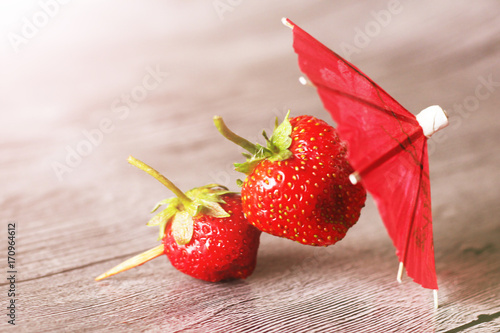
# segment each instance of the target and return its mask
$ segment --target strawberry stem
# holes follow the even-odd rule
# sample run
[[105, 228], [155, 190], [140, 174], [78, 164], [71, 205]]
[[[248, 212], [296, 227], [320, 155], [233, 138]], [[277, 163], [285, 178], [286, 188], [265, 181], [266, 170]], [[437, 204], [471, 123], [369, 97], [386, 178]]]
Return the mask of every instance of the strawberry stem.
[[128, 160], [129, 163], [146, 172], [152, 176], [174, 193], [185, 206], [191, 205], [193, 201], [183, 192], [169, 180], [154, 169], [148, 165], [137, 159], [129, 155]]
[[99, 281], [106, 278], [135, 267], [143, 264], [151, 260], [156, 258], [164, 253], [164, 245], [162, 244], [154, 248], [144, 252], [125, 261], [97, 277], [94, 281]]
[[227, 127], [223, 120], [221, 116], [214, 116], [213, 120], [215, 125], [218, 130], [224, 137], [243, 148], [248, 151], [252, 154], [256, 154], [257, 150], [256, 145], [234, 133]]

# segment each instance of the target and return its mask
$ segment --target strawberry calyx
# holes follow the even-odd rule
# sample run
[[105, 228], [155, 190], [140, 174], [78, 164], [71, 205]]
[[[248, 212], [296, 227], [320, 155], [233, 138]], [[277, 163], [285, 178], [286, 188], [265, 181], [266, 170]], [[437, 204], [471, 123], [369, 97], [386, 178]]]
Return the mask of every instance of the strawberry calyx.
[[185, 193], [178, 188], [169, 180], [154, 169], [142, 162], [130, 156], [128, 162], [151, 175], [163, 184], [174, 193], [177, 197], [168, 198], [161, 201], [156, 204], [151, 213], [155, 212], [161, 207], [165, 205], [167, 206], [146, 223], [149, 226], [159, 226], [159, 239], [164, 239], [166, 228], [170, 224], [173, 236], [178, 245], [183, 245], [189, 243], [193, 235], [193, 231], [194, 223], [193, 218], [201, 214], [207, 215], [219, 218], [229, 217], [231, 215], [223, 209], [221, 205], [225, 203], [222, 197], [223, 195], [233, 193], [223, 186], [216, 184], [211, 184], [189, 190]]
[[263, 146], [258, 143], [254, 144], [232, 132], [225, 124], [221, 116], [214, 116], [214, 123], [219, 132], [227, 139], [240, 146], [250, 153], [242, 153], [248, 159], [243, 163], [234, 163], [235, 170], [243, 173], [249, 175], [259, 163], [266, 159], [272, 161], [282, 161], [291, 157], [292, 153], [289, 149], [292, 142], [291, 136], [292, 130], [292, 126], [289, 120], [289, 111], [282, 123], [278, 125], [278, 120], [276, 117], [276, 124], [270, 139], [267, 135], [265, 131], [262, 133], [266, 141], [266, 146]]
[[221, 198], [225, 194], [233, 193], [226, 188], [216, 184], [212, 184], [188, 190], [185, 194], [191, 199], [191, 203], [187, 205], [177, 197], [168, 198], [159, 202], [154, 208], [151, 213], [156, 212], [162, 205], [167, 205], [165, 208], [148, 221], [147, 226], [159, 226], [159, 239], [163, 239], [167, 225], [171, 224], [172, 233], [178, 245], [183, 245], [189, 243], [193, 234], [193, 217], [203, 214], [219, 218], [229, 217], [230, 215], [220, 206], [226, 202]]

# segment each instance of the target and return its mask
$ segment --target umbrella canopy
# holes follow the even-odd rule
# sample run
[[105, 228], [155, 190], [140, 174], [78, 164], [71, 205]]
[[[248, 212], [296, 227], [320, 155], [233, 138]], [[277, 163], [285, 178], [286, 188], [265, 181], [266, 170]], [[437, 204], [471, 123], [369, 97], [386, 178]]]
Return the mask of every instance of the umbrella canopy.
[[372, 195], [377, 205], [383, 221], [396, 249], [396, 253], [400, 261], [400, 268], [405, 267], [408, 275], [425, 288], [438, 289], [435, 269], [427, 140], [434, 132], [447, 125], [447, 116], [439, 106], [430, 107], [417, 116], [412, 114], [356, 67], [322, 44], [288, 19], [284, 19], [283, 23], [293, 29], [293, 47], [298, 56], [299, 67], [316, 89], [325, 107], [336, 122], [339, 136], [348, 143], [350, 152], [348, 158], [356, 172], [349, 177], [353, 183], [360, 181]]

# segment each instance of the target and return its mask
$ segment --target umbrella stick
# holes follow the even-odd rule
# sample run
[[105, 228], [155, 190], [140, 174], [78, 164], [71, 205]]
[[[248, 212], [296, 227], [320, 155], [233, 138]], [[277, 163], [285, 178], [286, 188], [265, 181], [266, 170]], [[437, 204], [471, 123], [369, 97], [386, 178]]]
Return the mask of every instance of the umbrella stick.
[[[397, 281], [400, 283], [402, 283], [402, 277], [404, 266], [403, 262], [400, 262], [399, 265], [397, 276]], [[438, 290], [434, 289], [436, 290], [433, 290], [434, 306], [435, 310], [436, 309], [439, 307], [438, 298]]]
[[400, 283], [402, 283], [402, 277], [404, 265], [402, 261], [401, 263], [400, 261], [397, 275], [397, 281]]

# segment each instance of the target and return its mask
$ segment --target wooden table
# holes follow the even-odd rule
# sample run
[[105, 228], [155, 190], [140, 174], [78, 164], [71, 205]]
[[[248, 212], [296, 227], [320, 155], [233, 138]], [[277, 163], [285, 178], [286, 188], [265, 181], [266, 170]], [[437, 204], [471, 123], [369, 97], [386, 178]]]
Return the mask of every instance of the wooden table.
[[[112, 1], [101, 5], [77, 2], [42, 7], [39, 3], [2, 9], [4, 39], [1, 56], [1, 179], [2, 267], [7, 276], [7, 223], [15, 223], [16, 326], [9, 325], [4, 313], [0, 330], [25, 332], [130, 331], [167, 332], [500, 332], [500, 123], [498, 113], [500, 102], [500, 5], [495, 1], [468, 2], [462, 1], [334, 1], [282, 1], [156, 1], [143, 4]], [[157, 229], [144, 226], [153, 204], [172, 194], [150, 177], [125, 162], [130, 154], [159, 169], [184, 190], [216, 181], [237, 190], [232, 162], [241, 160], [240, 149], [221, 138], [212, 123], [212, 115], [222, 115], [235, 131], [254, 141], [290, 108], [293, 115], [311, 114], [333, 123], [313, 89], [298, 85], [299, 71], [291, 45], [291, 32], [279, 22], [285, 15], [330, 47], [347, 57], [414, 113], [436, 103], [448, 110], [451, 125], [430, 141], [430, 152], [436, 260], [441, 307], [433, 309], [432, 293], [406, 278], [401, 285], [396, 282], [397, 258], [371, 197], [360, 220], [340, 243], [328, 248], [313, 248], [263, 234], [255, 273], [247, 280], [216, 284], [201, 282], [176, 271], [164, 257], [96, 284], [94, 277], [127, 258], [156, 245]], [[9, 281], [2, 280], [1, 306], [7, 314]]]

